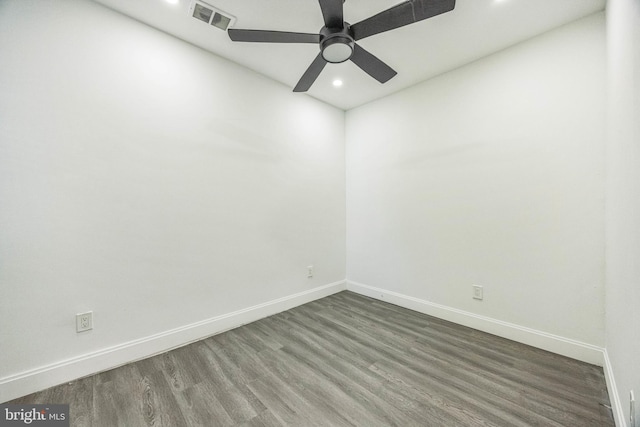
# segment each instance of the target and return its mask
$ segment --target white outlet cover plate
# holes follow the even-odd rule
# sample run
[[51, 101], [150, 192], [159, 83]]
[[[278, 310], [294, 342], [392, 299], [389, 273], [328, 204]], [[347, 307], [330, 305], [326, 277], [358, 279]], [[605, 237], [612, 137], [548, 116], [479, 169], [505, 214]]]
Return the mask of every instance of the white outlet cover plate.
[[87, 331], [92, 329], [93, 325], [92, 316], [93, 312], [89, 311], [90, 312], [80, 313], [76, 315], [76, 332], [82, 332]]

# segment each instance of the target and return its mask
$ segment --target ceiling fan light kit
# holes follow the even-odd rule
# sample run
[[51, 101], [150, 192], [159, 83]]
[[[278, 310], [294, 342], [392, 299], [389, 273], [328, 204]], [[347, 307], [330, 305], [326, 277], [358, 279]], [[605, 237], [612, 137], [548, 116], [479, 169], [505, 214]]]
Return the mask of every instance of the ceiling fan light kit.
[[305, 92], [311, 87], [327, 63], [340, 63], [350, 60], [372, 77], [381, 83], [385, 83], [398, 73], [392, 68], [360, 46], [355, 42], [364, 38], [433, 17], [455, 9], [455, 0], [408, 0], [355, 24], [351, 25], [344, 21], [343, 12], [343, 0], [318, 0], [324, 19], [324, 25], [318, 34], [259, 30], [237, 29], [231, 28], [227, 30], [231, 40], [240, 42], [287, 43], [317, 43], [321, 51], [306, 71], [294, 89], [294, 92]]
[[340, 29], [340, 31], [323, 27], [320, 32], [320, 47], [323, 58], [330, 63], [341, 63], [351, 58], [353, 54], [355, 42], [349, 32], [349, 26], [345, 22], [345, 28]]

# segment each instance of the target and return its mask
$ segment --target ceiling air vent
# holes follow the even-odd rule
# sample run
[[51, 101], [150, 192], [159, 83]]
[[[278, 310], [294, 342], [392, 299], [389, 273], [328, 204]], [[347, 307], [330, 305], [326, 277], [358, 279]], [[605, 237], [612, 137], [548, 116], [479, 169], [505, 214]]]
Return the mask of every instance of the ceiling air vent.
[[224, 31], [235, 22], [236, 18], [229, 14], [220, 10], [213, 6], [198, 0], [193, 0], [190, 5], [189, 10], [189, 14], [193, 17], [208, 24]]

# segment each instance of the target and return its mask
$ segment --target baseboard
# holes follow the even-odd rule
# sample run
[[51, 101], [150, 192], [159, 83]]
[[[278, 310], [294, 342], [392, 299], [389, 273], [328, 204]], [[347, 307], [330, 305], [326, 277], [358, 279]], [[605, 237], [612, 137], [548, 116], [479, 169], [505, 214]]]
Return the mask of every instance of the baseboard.
[[347, 289], [345, 281], [340, 281], [229, 313], [195, 323], [79, 356], [0, 379], [0, 402], [5, 402], [41, 390], [155, 355], [260, 319], [330, 295]]
[[622, 406], [622, 402], [618, 393], [618, 389], [616, 383], [611, 362], [607, 350], [604, 348], [604, 373], [613, 414], [615, 421], [615, 425], [618, 427], [627, 427], [627, 424]]
[[599, 366], [603, 366], [603, 349], [596, 346], [525, 327], [438, 304], [390, 291], [347, 280], [347, 290], [439, 318], [528, 345]]

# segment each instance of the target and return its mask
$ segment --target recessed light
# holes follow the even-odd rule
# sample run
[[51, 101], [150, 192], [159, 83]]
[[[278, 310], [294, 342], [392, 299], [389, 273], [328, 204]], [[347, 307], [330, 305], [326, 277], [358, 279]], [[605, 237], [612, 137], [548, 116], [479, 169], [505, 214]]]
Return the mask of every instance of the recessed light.
[[171, 4], [178, 4], [180, 0], [167, 0], [165, 1]]
[[336, 87], [341, 87], [343, 85], [343, 81], [339, 79], [335, 79], [333, 82], [333, 86]]

